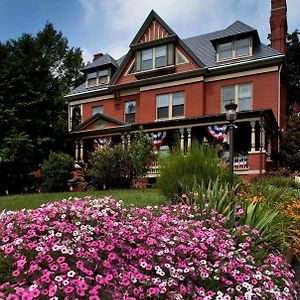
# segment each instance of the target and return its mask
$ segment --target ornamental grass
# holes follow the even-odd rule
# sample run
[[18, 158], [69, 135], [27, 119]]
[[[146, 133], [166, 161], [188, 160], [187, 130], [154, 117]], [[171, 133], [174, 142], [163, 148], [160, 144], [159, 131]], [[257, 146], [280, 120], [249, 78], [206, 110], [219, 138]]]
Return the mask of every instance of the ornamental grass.
[[215, 299], [297, 299], [292, 273], [282, 257], [266, 251], [266, 245], [256, 245], [260, 235], [259, 230], [251, 229], [249, 225], [226, 228], [227, 218], [213, 209], [209, 211], [200, 209], [195, 206], [182, 204], [170, 206], [139, 208], [125, 208], [122, 203], [109, 198], [99, 199], [76, 199], [50, 203], [34, 210], [13, 212], [3, 212], [0, 217], [0, 299], [91, 299]]

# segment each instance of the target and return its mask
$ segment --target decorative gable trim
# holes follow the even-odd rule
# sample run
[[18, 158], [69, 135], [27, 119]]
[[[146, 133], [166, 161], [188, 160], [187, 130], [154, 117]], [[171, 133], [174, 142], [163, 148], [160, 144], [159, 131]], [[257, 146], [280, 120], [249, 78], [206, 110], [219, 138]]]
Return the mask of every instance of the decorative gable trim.
[[[151, 10], [151, 11], [141, 27], [132, 41], [130, 45], [136, 44], [143, 40], [148, 41], [151, 39], [147, 40], [147, 35], [144, 37], [146, 31], [154, 20], [156, 20], [163, 30], [159, 30], [159, 34], [158, 36], [166, 37], [169, 35], [177, 35], [160, 16], [153, 10]], [[157, 24], [156, 24], [158, 28], [159, 28]], [[164, 29], [165, 33], [163, 31]]]
[[126, 123], [117, 119], [112, 118], [106, 115], [99, 113], [98, 113], [86, 120], [86, 121], [82, 123], [74, 130], [72, 131], [81, 131], [88, 127], [92, 124], [96, 122], [97, 120], [101, 119], [109, 122], [119, 126], [120, 125], [125, 125]]

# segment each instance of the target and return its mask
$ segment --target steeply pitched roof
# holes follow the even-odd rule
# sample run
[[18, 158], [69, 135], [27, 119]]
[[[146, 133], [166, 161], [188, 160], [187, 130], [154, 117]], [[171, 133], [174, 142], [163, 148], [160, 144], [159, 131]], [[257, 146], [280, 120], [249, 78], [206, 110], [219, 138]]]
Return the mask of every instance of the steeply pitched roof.
[[[213, 68], [221, 65], [216, 60], [216, 50], [214, 45], [218, 40], [245, 34], [252, 34], [255, 40], [253, 52], [253, 55], [242, 59], [245, 61], [254, 61], [263, 58], [271, 58], [280, 55], [281, 53], [261, 43], [256, 29], [240, 21], [236, 21], [225, 29], [205, 34], [183, 39], [178, 38], [178, 42], [197, 63], [200, 67]], [[98, 67], [110, 64], [114, 65], [117, 69], [111, 80], [112, 84], [115, 82], [116, 78], [120, 75], [122, 70], [133, 54], [133, 50], [130, 48], [127, 54], [118, 59], [117, 61], [108, 54], [107, 53], [86, 66], [82, 69], [85, 71]], [[131, 45], [137, 42], [144, 31], [154, 18], [160, 21], [170, 34], [175, 34], [173, 30], [152, 10], [133, 40]], [[78, 94], [96, 90], [106, 90], [108, 86], [86, 87], [85, 83], [70, 92], [67, 96], [71, 96]], [[228, 65], [237, 63], [235, 60], [225, 63]]]
[[117, 69], [118, 65], [118, 64], [116, 60], [108, 54], [106, 53], [92, 62], [87, 64], [86, 66], [82, 68], [82, 71], [86, 71], [94, 68], [103, 66], [110, 65], [110, 64], [116, 67]]
[[[258, 42], [253, 52], [253, 55], [247, 58], [248, 61], [255, 60], [261, 58], [276, 56], [280, 54], [280, 53], [273, 49], [261, 43], [260, 43], [257, 32], [256, 30], [240, 21], [237, 21], [225, 29], [209, 33], [188, 38], [182, 40], [191, 50], [203, 62], [206, 67], [212, 67], [219, 66], [219, 63], [216, 62], [216, 50], [213, 44], [214, 41], [232, 36], [233, 37], [244, 33], [248, 33], [252, 32], [257, 35]], [[236, 61], [232, 61], [233, 65]]]

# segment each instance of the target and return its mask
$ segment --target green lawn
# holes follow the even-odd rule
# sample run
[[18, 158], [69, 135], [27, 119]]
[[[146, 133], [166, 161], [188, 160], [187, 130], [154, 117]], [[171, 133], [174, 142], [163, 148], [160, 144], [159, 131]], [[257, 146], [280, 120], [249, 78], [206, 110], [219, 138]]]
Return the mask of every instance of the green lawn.
[[80, 197], [91, 196], [98, 197], [111, 196], [116, 199], [122, 200], [128, 205], [132, 204], [136, 207], [144, 207], [148, 205], [161, 205], [167, 203], [167, 201], [160, 194], [157, 189], [133, 190], [119, 190], [97, 191], [75, 192], [53, 193], [28, 194], [18, 195], [12, 195], [0, 197], [0, 212], [4, 209], [9, 210], [16, 210], [26, 208], [26, 209], [31, 208], [33, 209], [38, 207], [42, 204], [47, 202], [61, 200], [65, 198], [74, 197]]

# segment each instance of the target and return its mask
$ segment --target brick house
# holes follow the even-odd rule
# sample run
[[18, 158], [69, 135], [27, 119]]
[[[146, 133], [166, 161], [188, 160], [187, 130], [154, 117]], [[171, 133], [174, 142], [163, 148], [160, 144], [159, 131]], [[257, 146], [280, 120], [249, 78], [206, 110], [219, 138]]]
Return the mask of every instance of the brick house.
[[216, 142], [227, 142], [223, 126], [227, 124], [224, 105], [232, 101], [238, 104], [238, 115], [236, 123], [234, 150], [235, 154], [234, 166], [235, 172], [248, 178], [267, 171], [271, 162], [270, 153], [278, 150], [278, 131], [285, 126], [285, 105], [286, 101], [283, 75], [287, 28], [285, 0], [272, 0], [270, 24], [271, 32], [271, 48], [261, 43], [257, 30], [239, 20], [222, 30], [188, 38], [182, 39], [168, 26], [164, 20], [152, 10], [129, 46], [128, 53], [116, 61], [108, 54], [95, 54], [93, 61], [85, 66], [82, 71], [86, 74], [86, 82], [74, 89], [65, 97], [68, 103], [69, 127], [69, 139], [72, 143], [72, 151], [77, 161], [86, 160], [95, 147], [100, 147], [104, 144], [130, 143], [131, 135], [142, 127], [151, 136], [159, 151], [167, 151], [179, 137], [182, 151], [187, 151], [193, 140]]

